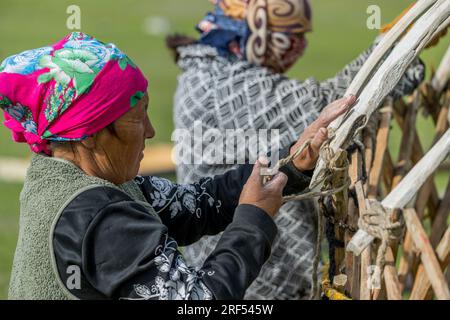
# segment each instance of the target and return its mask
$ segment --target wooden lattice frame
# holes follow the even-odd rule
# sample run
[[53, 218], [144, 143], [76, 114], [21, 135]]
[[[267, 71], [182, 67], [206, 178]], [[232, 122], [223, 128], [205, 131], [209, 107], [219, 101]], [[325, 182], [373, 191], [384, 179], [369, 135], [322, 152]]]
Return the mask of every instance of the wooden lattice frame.
[[[450, 299], [448, 282], [449, 270], [446, 279], [444, 272], [450, 261], [450, 227], [447, 227], [447, 220], [450, 213], [450, 174], [443, 198], [440, 198], [433, 177], [429, 178], [420, 190], [412, 204], [394, 216], [398, 217], [403, 216], [407, 230], [401, 243], [392, 243], [386, 252], [386, 264], [383, 271], [382, 286], [381, 290], [371, 290], [367, 287], [369, 266], [374, 264], [377, 242], [364, 250], [360, 256], [355, 256], [343, 247], [335, 248], [334, 257], [336, 264], [332, 274], [345, 276], [335, 277], [335, 288], [355, 299], [403, 299], [406, 291], [410, 291], [410, 299]], [[450, 88], [434, 78], [430, 83], [425, 83], [409, 97], [396, 101], [388, 100], [372, 119], [372, 126], [361, 132], [361, 140], [365, 146], [363, 151], [357, 149], [350, 154], [349, 176], [354, 197], [348, 196], [346, 191], [332, 196], [332, 213], [334, 224], [334, 235], [337, 240], [348, 244], [357, 228], [359, 213], [365, 209], [367, 199], [383, 199], [403, 178], [408, 172], [423, 156], [427, 152], [423, 147], [416, 128], [417, 113], [422, 112], [431, 117], [435, 126], [434, 143], [449, 129]], [[390, 129], [395, 121], [401, 129], [402, 136], [398, 158], [395, 163], [388, 145]], [[424, 223], [429, 218], [430, 228], [426, 230]], [[344, 177], [334, 177], [338, 184]]]

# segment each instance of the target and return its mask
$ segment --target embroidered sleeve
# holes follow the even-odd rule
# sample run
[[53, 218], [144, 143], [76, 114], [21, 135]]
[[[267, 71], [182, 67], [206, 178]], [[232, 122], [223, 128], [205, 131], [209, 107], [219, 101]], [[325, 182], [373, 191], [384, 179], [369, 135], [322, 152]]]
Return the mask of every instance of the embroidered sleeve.
[[[237, 169], [227, 171], [224, 175], [218, 175], [213, 178], [203, 178], [196, 183], [183, 185], [174, 183], [166, 179], [152, 176], [143, 177], [139, 176], [135, 179], [150, 204], [155, 210], [169, 230], [169, 234], [182, 246], [186, 246], [195, 242], [205, 235], [216, 235], [225, 229], [232, 220], [243, 187], [251, 173], [253, 165], [240, 165]], [[292, 165], [288, 165], [280, 169], [289, 179], [283, 191], [284, 196], [301, 192], [308, 187], [313, 172], [300, 172]], [[289, 146], [279, 151], [280, 157], [286, 157], [289, 152]]]
[[196, 183], [184, 185], [174, 183], [166, 179], [151, 176], [145, 177], [139, 177], [135, 179], [150, 204], [158, 214], [163, 222], [169, 228], [169, 233], [180, 245], [184, 246], [193, 243], [205, 235], [215, 235], [224, 230], [232, 220], [242, 188], [251, 172], [252, 166], [244, 165], [223, 175], [212, 178], [204, 178]]
[[[154, 267], [146, 272], [133, 277], [131, 281], [127, 281], [121, 286], [119, 299], [126, 300], [211, 300], [214, 298], [212, 293], [205, 284], [202, 279], [205, 271], [195, 269], [187, 266], [181, 254], [178, 250], [177, 243], [166, 235], [163, 239], [161, 245], [157, 246], [155, 250]], [[215, 274], [212, 270], [208, 274]]]
[[[242, 299], [245, 291], [258, 274], [262, 266], [270, 254], [270, 249], [276, 234], [277, 229], [272, 219], [261, 209], [248, 205], [238, 207], [232, 222], [224, 232], [219, 243], [200, 269], [195, 269], [187, 265], [178, 248], [178, 243], [168, 234], [168, 229], [157, 217], [150, 213], [139, 203], [125, 199], [108, 205], [101, 210], [90, 223], [83, 238], [82, 267], [88, 283], [105, 296], [114, 299], [163, 300], [214, 299]], [[187, 227], [186, 233], [193, 232]]]

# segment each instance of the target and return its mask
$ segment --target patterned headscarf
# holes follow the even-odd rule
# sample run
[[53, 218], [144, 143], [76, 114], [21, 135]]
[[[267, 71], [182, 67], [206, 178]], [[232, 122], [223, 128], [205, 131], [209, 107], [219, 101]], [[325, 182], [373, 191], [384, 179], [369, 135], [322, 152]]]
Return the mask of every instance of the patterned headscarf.
[[134, 63], [113, 44], [105, 44], [86, 34], [75, 32], [51, 46], [26, 51], [8, 58], [0, 65], [0, 108], [4, 110], [5, 124], [12, 132], [14, 141], [28, 143], [33, 151], [37, 153], [41, 152], [50, 153], [49, 141], [77, 141], [82, 140], [100, 131], [129, 111], [146, 93], [148, 82]]
[[312, 14], [309, 0], [209, 0], [215, 4], [215, 11], [209, 14], [198, 24], [197, 29], [203, 34], [199, 42], [216, 47], [221, 55], [233, 54], [254, 64], [270, 67], [276, 71], [283, 71], [283, 65], [292, 65], [292, 59], [289, 55], [293, 48], [304, 50], [306, 44], [305, 39], [294, 36], [308, 32], [312, 30], [311, 24]]

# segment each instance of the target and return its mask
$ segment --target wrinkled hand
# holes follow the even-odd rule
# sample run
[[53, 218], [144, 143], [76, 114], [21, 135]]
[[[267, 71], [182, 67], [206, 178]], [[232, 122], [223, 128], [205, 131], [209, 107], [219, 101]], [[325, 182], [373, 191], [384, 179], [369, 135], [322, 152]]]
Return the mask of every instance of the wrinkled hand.
[[273, 218], [279, 210], [282, 204], [282, 193], [288, 179], [284, 173], [280, 172], [276, 175], [267, 183], [263, 185], [263, 180], [264, 176], [260, 174], [262, 168], [268, 168], [268, 160], [263, 158], [258, 160], [255, 164], [251, 175], [244, 186], [239, 199], [239, 204], [246, 204], [253, 205], [263, 210]]
[[303, 171], [312, 170], [315, 166], [318, 159], [321, 146], [328, 138], [328, 133], [327, 128], [331, 122], [332, 122], [347, 111], [356, 101], [356, 96], [350, 96], [334, 101], [325, 108], [323, 110], [318, 119], [311, 124], [302, 134], [295, 145], [291, 148], [290, 153], [294, 154], [299, 147], [300, 149], [307, 140], [311, 140], [309, 147], [304, 150], [300, 155], [300, 156], [293, 160], [294, 165], [298, 170]]

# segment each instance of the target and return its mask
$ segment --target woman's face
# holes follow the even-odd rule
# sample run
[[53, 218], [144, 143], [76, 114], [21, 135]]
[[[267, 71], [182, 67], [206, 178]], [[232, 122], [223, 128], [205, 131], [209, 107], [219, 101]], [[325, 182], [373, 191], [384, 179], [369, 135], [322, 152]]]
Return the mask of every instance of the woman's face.
[[307, 47], [307, 41], [303, 33], [297, 34], [291, 34], [283, 35], [288, 38], [290, 43], [290, 47], [282, 54], [280, 59], [276, 54], [269, 51], [266, 55], [266, 60], [265, 65], [272, 70], [277, 73], [284, 73], [288, 71], [303, 55]]
[[307, 40], [304, 34], [292, 34], [291, 36], [290, 34], [291, 43], [291, 47], [286, 54], [283, 60], [284, 62], [284, 71], [286, 71], [292, 67], [303, 55], [307, 47]]
[[138, 173], [141, 162], [144, 156], [145, 140], [154, 137], [155, 131], [150, 122], [147, 112], [149, 100], [147, 93], [138, 103], [138, 104], [116, 121], [113, 125], [113, 130], [107, 128], [98, 133], [95, 140], [96, 157], [96, 161], [102, 171], [106, 171], [104, 175], [108, 177], [108, 180], [116, 184], [120, 184], [132, 180]]

